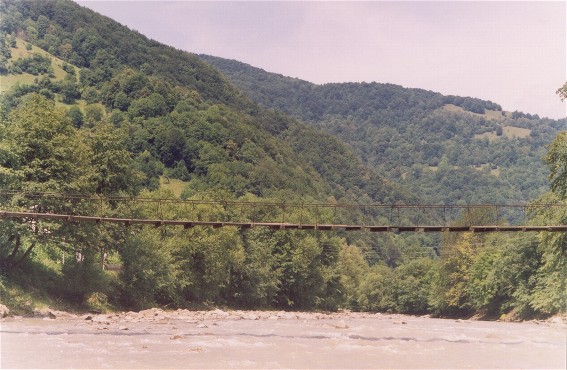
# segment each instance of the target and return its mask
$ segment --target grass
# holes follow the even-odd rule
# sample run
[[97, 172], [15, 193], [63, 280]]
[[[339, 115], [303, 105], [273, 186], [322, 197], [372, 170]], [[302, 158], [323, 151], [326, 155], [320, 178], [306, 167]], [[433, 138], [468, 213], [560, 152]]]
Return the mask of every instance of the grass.
[[511, 138], [526, 138], [530, 136], [532, 130], [513, 126], [504, 126], [502, 132], [502, 136], [497, 136], [495, 131], [488, 132], [474, 135], [474, 139], [481, 139], [486, 138], [490, 141], [496, 140], [502, 137]]
[[[26, 47], [27, 42], [17, 37], [16, 42], [16, 48], [11, 48], [11, 60], [29, 57], [34, 53], [50, 57], [51, 59], [51, 65], [53, 69], [55, 77], [53, 80], [58, 81], [63, 80], [67, 73], [60, 67], [66, 62], [49, 53], [33, 45], [31, 50], [27, 50]], [[36, 78], [41, 78], [41, 74], [37, 76], [26, 73], [18, 75], [9, 75], [0, 77], [0, 94], [8, 90], [17, 83], [26, 84], [32, 84]], [[74, 67], [77, 73], [80, 71], [79, 68]]]
[[[12, 55], [12, 59], [24, 58], [29, 57], [33, 54], [39, 54], [51, 58], [51, 65], [53, 68], [55, 76], [55, 80], [62, 80], [66, 76], [66, 72], [61, 68], [62, 64], [66, 62], [38, 47], [33, 45], [31, 50], [27, 50], [26, 47], [27, 42], [17, 37], [16, 42], [17, 48], [11, 49]], [[75, 67], [77, 74], [80, 70]]]
[[525, 138], [530, 136], [532, 130], [513, 126], [507, 126], [503, 128], [503, 135], [504, 135], [509, 138], [517, 137], [518, 138]]
[[[16, 42], [16, 48], [11, 48], [12, 55], [11, 60], [29, 57], [35, 53], [51, 58], [51, 65], [54, 71], [55, 77], [51, 79], [54, 81], [59, 81], [64, 79], [67, 73], [62, 68], [64, 61], [41, 49], [33, 45], [31, 50], [26, 49], [27, 42], [17, 37]], [[35, 80], [40, 78], [44, 75], [38, 75], [38, 76], [27, 73], [21, 73], [23, 74], [14, 75], [0, 76], [0, 93], [4, 93], [17, 83], [24, 84], [33, 84]], [[84, 109], [86, 105], [86, 101], [79, 99], [73, 104], [69, 105], [61, 102], [60, 94], [56, 94], [56, 106], [61, 107], [68, 108], [73, 105], [77, 105], [82, 109]], [[77, 74], [80, 72], [80, 68], [74, 67]]]
[[486, 110], [484, 116], [490, 119], [500, 119], [504, 118], [507, 113], [505, 112], [503, 116], [501, 111]]
[[479, 117], [481, 117], [492, 120], [500, 120], [508, 116], [508, 112], [504, 112], [505, 116], [503, 116], [501, 111], [485, 110], [484, 114], [475, 113], [473, 112], [467, 111], [463, 108], [452, 104], [445, 104], [441, 109], [449, 112], [456, 113], [464, 113], [473, 115]]
[[9, 277], [0, 276], [0, 302], [8, 307], [12, 315], [23, 315], [30, 314], [35, 310], [39, 310], [50, 307], [57, 309], [69, 309], [68, 305], [47, 293], [52, 289], [53, 282], [58, 280], [57, 274], [50, 269], [35, 262], [28, 262], [28, 265], [34, 265], [24, 272], [20, 271]]
[[482, 139], [486, 138], [490, 141], [493, 141], [499, 139], [499, 138], [494, 131], [490, 131], [492, 132], [487, 132], [480, 134], [475, 134], [474, 137], [476, 139]]
[[30, 74], [24, 73], [25, 74], [15, 75], [0, 76], [0, 93], [3, 93], [9, 90], [13, 86], [17, 83], [24, 84], [33, 84], [35, 79], [40, 76], [35, 76]]
[[491, 164], [487, 163], [485, 163], [478, 166], [469, 166], [472, 168], [478, 171], [484, 171], [488, 169], [490, 169], [490, 174], [496, 177], [499, 177], [500, 175], [500, 169], [498, 168], [493, 169], [491, 168]]
[[466, 112], [463, 108], [452, 104], [446, 104], [440, 109], [442, 109], [449, 112], [458, 113], [462, 113]]
[[188, 183], [177, 179], [169, 179], [163, 176], [160, 179], [160, 187], [164, 189], [167, 189], [172, 191], [176, 197], [180, 197], [183, 191], [186, 187]]
[[[480, 114], [466, 111], [461, 107], [451, 104], [445, 104], [441, 109], [449, 112], [456, 113], [464, 113], [474, 115], [478, 117], [483, 117], [487, 119], [497, 120], [501, 120], [512, 115], [508, 112], [504, 112], [503, 116], [501, 111], [486, 110], [484, 114]], [[513, 138], [526, 138], [530, 136], [532, 130], [513, 126], [504, 126], [501, 138], [502, 137]], [[481, 134], [476, 134], [474, 137], [477, 139], [482, 139], [486, 138], [490, 141], [498, 140], [500, 137], [496, 135], [495, 131], [490, 132], [486, 132]]]
[[[86, 265], [86, 269], [73, 270], [72, 264], [65, 273], [61, 252], [56, 245], [37, 245], [34, 251], [22, 265], [12, 271], [3, 271], [0, 275], [0, 303], [6, 305], [10, 310], [10, 315], [28, 315], [37, 310], [52, 309], [63, 311], [82, 312], [86, 311], [103, 312], [113, 309], [113, 304], [108, 302], [112, 299], [116, 300], [116, 283], [117, 277], [116, 273], [103, 271], [98, 263]], [[85, 281], [87, 285], [87, 295], [83, 297], [84, 291], [83, 284], [73, 281], [78, 278]], [[73, 263], [74, 255], [70, 254], [64, 264]]]
[[[74, 104], [66, 104], [60, 101], [60, 99], [56, 99], [56, 101], [55, 103], [57, 107], [69, 108], [73, 106], [77, 106], [83, 110], [83, 113], [87, 104], [85, 100], [80, 99], [76, 100]], [[60, 94], [56, 94], [57, 97], [60, 97]]]

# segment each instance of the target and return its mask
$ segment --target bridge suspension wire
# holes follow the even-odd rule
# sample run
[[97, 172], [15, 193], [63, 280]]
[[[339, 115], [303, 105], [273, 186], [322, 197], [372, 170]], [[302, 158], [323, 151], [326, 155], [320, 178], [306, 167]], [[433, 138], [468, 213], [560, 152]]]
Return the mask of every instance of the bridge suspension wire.
[[15, 191], [0, 191], [0, 219], [44, 220], [78, 222], [112, 223], [127, 225], [182, 226], [186, 228], [201, 226], [217, 228], [230, 226], [239, 228], [266, 227], [273, 229], [288, 230], [293, 229], [330, 231], [335, 230], [381, 232], [520, 232], [536, 231], [567, 232], [567, 224], [539, 224], [534, 221], [532, 215], [539, 213], [560, 211], [567, 215], [567, 204], [399, 204], [368, 204], [271, 202], [231, 200], [208, 200], [115, 196], [107, 196], [72, 194], [19, 192]]

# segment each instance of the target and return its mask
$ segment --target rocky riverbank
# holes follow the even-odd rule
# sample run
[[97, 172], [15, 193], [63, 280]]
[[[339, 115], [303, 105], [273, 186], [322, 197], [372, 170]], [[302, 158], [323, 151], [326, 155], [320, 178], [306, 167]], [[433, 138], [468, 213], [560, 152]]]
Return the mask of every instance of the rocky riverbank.
[[[402, 324], [406, 324], [403, 319], [412, 316], [400, 314], [392, 314], [361, 312], [344, 311], [328, 313], [322, 312], [267, 311], [263, 310], [223, 310], [218, 308], [210, 310], [190, 310], [186, 309], [166, 310], [159, 308], [153, 308], [140, 311], [116, 312], [95, 314], [91, 313], [85, 314], [79, 314], [47, 308], [33, 310], [30, 314], [23, 316], [11, 316], [16, 320], [27, 318], [63, 319], [84, 320], [89, 322], [109, 325], [120, 323], [125, 324], [133, 322], [150, 322], [157, 323], [172, 320], [178, 320], [190, 323], [197, 323], [206, 321], [225, 320], [235, 321], [240, 320], [334, 320], [340, 322], [346, 319], [383, 318]], [[527, 322], [539, 325], [561, 327], [567, 327], [567, 315], [558, 315], [544, 320], [531, 320]], [[0, 304], [0, 319], [9, 317], [9, 309], [5, 306]], [[456, 322], [478, 321], [473, 317], [472, 319], [453, 319]], [[422, 318], [430, 318], [430, 315], [423, 315]]]

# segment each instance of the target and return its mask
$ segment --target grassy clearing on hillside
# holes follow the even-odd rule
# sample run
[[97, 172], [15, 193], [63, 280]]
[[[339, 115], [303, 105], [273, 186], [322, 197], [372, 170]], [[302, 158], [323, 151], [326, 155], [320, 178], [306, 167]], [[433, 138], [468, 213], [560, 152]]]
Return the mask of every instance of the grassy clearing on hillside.
[[0, 93], [3, 93], [7, 91], [18, 82], [21, 84], [33, 84], [35, 79], [39, 77], [30, 74], [24, 73], [17, 75], [12, 75], [0, 76]]
[[503, 135], [504, 135], [509, 138], [517, 137], [518, 138], [526, 138], [530, 136], [532, 130], [513, 126], [507, 126], [503, 128]]
[[493, 169], [491, 168], [491, 164], [489, 163], [485, 163], [478, 166], [469, 166], [472, 168], [478, 171], [489, 171], [491, 175], [498, 177], [500, 176], [500, 170], [499, 168]]
[[[54, 71], [55, 76], [51, 81], [59, 81], [64, 79], [67, 73], [62, 68], [64, 61], [49, 53], [33, 45], [31, 50], [27, 50], [26, 47], [27, 42], [17, 37], [16, 42], [17, 48], [11, 48], [12, 55], [11, 60], [18, 60], [16, 59], [31, 57], [34, 53], [49, 57], [51, 60], [51, 65]], [[45, 75], [34, 75], [26, 73], [14, 75], [0, 76], [0, 93], [4, 93], [17, 83], [24, 84], [34, 84], [36, 80], [41, 78]], [[73, 104], [66, 104], [61, 101], [60, 94], [55, 94], [56, 98], [55, 101], [57, 106], [68, 108], [74, 105], [79, 106], [83, 111], [87, 104], [86, 101], [79, 99]], [[78, 77], [80, 69], [76, 67], [74, 67]]]
[[[484, 116], [487, 118], [492, 119], [496, 119], [496, 120], [504, 118], [506, 116], [503, 116], [501, 111], [485, 110], [485, 112]], [[505, 112], [504, 114], [506, 114]]]
[[180, 197], [183, 191], [187, 185], [189, 183], [176, 179], [167, 178], [163, 176], [160, 179], [160, 187], [164, 189], [171, 190], [174, 194], [176, 197]]
[[484, 117], [485, 119], [498, 120], [499, 120], [504, 118], [501, 111], [486, 110], [484, 114], [475, 113], [473, 112], [467, 111], [463, 108], [452, 104], [446, 104], [440, 109], [442, 109], [449, 112], [456, 113], [464, 113], [473, 115], [479, 117]]
[[[27, 50], [26, 47], [27, 42], [17, 37], [16, 42], [16, 48], [11, 48], [11, 60], [18, 60], [16, 59], [31, 57], [34, 53], [51, 58], [51, 65], [53, 69], [55, 77], [53, 80], [58, 81], [64, 79], [66, 72], [61, 67], [64, 61], [41, 49], [33, 45], [31, 50]], [[33, 84], [35, 79], [41, 78], [41, 75], [36, 76], [28, 73], [24, 73], [16, 75], [0, 76], [0, 93], [6, 92], [8, 90], [17, 83], [24, 84]], [[79, 72], [79, 69], [75, 67], [76, 71]]]
[[476, 139], [482, 139], [486, 138], [490, 141], [493, 141], [499, 139], [499, 136], [496, 135], [496, 132], [492, 131], [491, 132], [487, 132], [480, 134], [475, 134], [474, 137]]
[[[79, 107], [84, 113], [84, 110], [87, 104], [85, 100], [80, 100], [82, 99], [76, 100], [74, 104], [66, 104], [62, 102], [58, 99], [56, 99], [55, 103], [57, 107], [62, 107], [67, 109], [75, 105]], [[61, 96], [58, 94], [56, 94], [57, 97]]]
[[[16, 39], [17, 48], [11, 48], [12, 57], [11, 59], [15, 60], [21, 58], [31, 57], [33, 53], [38, 54], [51, 58], [51, 64], [53, 68], [55, 76], [55, 80], [61, 80], [65, 77], [66, 73], [61, 67], [61, 65], [66, 62], [62, 60], [44, 50], [33, 45], [31, 50], [27, 50], [26, 47], [27, 42], [19, 38]], [[77, 73], [79, 69], [75, 67]]]
[[496, 140], [502, 137], [511, 138], [526, 138], [530, 136], [532, 130], [513, 126], [505, 126], [502, 130], [502, 136], [497, 136], [495, 131], [487, 132], [480, 134], [473, 135], [475, 139], [482, 139], [486, 138], [490, 141]]

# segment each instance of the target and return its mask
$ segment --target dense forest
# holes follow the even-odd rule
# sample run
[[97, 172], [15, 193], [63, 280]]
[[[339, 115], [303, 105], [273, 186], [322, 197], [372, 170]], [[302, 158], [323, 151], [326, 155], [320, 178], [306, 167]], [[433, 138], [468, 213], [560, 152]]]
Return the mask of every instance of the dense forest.
[[548, 188], [547, 180], [548, 172], [542, 161], [546, 148], [559, 131], [566, 128], [566, 120], [553, 120], [519, 112], [504, 112], [498, 104], [474, 98], [447, 96], [425, 90], [404, 88], [398, 85], [374, 83], [341, 83], [318, 85], [272, 73], [236, 61], [202, 55], [202, 59], [217, 67], [261, 106], [280, 110], [335, 135], [351, 146], [356, 154], [368, 165], [396, 183], [404, 186], [421, 199], [433, 203], [499, 203], [528, 201], [545, 193]]
[[[380, 84], [335, 84], [320, 86], [263, 72], [239, 63], [209, 57], [203, 58], [163, 45], [68, 0], [50, 2], [9, 0], [0, 3], [0, 191], [72, 193], [100, 197], [103, 211], [112, 215], [120, 206], [103, 197], [113, 195], [165, 198], [241, 200], [265, 202], [386, 203], [448, 202], [565, 201], [566, 136], [558, 133], [565, 123], [502, 110], [496, 103]], [[231, 307], [339, 310], [343, 309], [419, 313], [523, 317], [554, 314], [565, 310], [566, 245], [565, 234], [483, 235], [464, 233], [456, 235], [387, 234], [223, 228], [178, 229], [13, 219], [1, 219], [0, 224], [0, 301], [19, 311], [30, 311], [37, 303], [100, 310], [162, 306], [224, 305]], [[23, 210], [38, 207], [29, 197], [2, 197], [2, 207]], [[565, 224], [567, 213], [556, 208], [532, 216], [535, 222], [554, 221]], [[140, 217], [151, 213], [150, 204], [140, 203], [135, 210]], [[74, 211], [89, 214], [93, 205], [76, 203]], [[57, 212], [63, 204], [42, 204], [43, 211]], [[222, 210], [211, 207], [202, 211], [223, 218]], [[119, 272], [103, 270], [105, 263], [121, 266]]]

